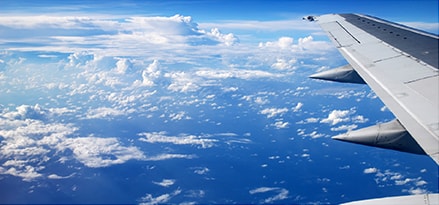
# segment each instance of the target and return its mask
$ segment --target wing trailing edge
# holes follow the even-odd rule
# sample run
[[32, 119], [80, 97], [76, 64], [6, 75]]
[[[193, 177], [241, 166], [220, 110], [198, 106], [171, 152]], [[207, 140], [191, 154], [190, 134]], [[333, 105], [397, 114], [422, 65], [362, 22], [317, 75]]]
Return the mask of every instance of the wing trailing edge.
[[[341, 82], [356, 83], [367, 83], [396, 117], [396, 121], [361, 129], [335, 137], [335, 139], [384, 148], [419, 154], [427, 154], [439, 165], [439, 90], [438, 47], [439, 37], [414, 29], [370, 16], [355, 14], [327, 14], [329, 15], [303, 17], [304, 19], [318, 23], [348, 62], [349, 65], [312, 75], [311, 78]], [[398, 127], [395, 132], [394, 127]]]

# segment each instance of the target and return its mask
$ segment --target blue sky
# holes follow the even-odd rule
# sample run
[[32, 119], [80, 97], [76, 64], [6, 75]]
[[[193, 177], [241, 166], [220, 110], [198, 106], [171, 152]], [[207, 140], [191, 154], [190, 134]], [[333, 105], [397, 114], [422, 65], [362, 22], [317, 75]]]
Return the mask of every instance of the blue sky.
[[397, 21], [414, 21], [437, 22], [438, 18], [438, 2], [434, 0], [424, 0], [416, 1], [404, 0], [364, 1], [342, 0], [325, 1], [323, 0], [300, 0], [294, 1], [288, 0], [266, 1], [254, 1], [246, 0], [242, 1], [220, 0], [209, 0], [203, 1], [199, 0], [177, 1], [137, 1], [133, 0], [127, 1], [90, 1], [80, 0], [56, 2], [52, 1], [16, 1], [4, 0], [0, 9], [4, 15], [10, 13], [38, 13], [42, 14], [55, 13], [55, 14], [92, 13], [130, 15], [172, 15], [176, 14], [189, 15], [196, 17], [199, 21], [210, 20], [268, 20], [288, 18], [311, 14], [340, 13], [360, 13], [372, 15]]
[[[364, 1], [342, 0], [327, 1], [323, 0], [305, 0], [291, 1], [287, 0], [267, 1], [249, 1], [214, 0], [162, 1], [138, 1], [134, 0], [122, 1], [86, 1], [82, 0], [64, 1], [13, 1], [7, 0], [2, 2], [0, 10], [0, 16], [31, 15], [74, 16], [106, 16], [110, 18], [119, 18], [135, 16], [172, 16], [178, 14], [185, 16], [191, 16], [194, 21], [202, 26], [206, 24], [210, 26], [215, 22], [215, 27], [225, 32], [232, 32], [238, 35], [248, 35], [248, 33], [264, 40], [278, 35], [293, 35], [299, 36], [305, 34], [296, 29], [297, 24], [283, 24], [279, 27], [273, 28], [261, 27], [250, 31], [243, 27], [239, 27], [240, 23], [251, 21], [254, 25], [260, 22], [279, 21], [298, 21], [304, 16], [331, 13], [357, 13], [366, 14], [401, 23], [433, 33], [438, 33], [438, 0], [424, 0], [418, 1], [404, 0]], [[230, 22], [238, 26], [230, 27]], [[296, 30], [293, 34], [291, 30]]]

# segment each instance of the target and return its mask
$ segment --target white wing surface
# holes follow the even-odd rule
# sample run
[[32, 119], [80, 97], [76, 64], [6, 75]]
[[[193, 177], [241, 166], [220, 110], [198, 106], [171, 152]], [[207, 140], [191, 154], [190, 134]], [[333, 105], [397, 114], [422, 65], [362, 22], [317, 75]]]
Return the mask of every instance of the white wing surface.
[[[337, 139], [375, 146], [406, 151], [407, 147], [416, 151], [416, 145], [439, 165], [439, 81], [438, 58], [438, 36], [430, 34], [411, 28], [366, 15], [352, 14], [329, 14], [316, 17], [310, 16], [305, 19], [318, 22], [350, 65], [342, 69], [345, 74], [350, 67], [356, 76], [361, 77], [373, 90], [393, 113], [397, 120], [384, 126], [377, 126], [335, 137]], [[316, 75], [311, 77], [325, 79], [325, 75], [334, 78], [335, 73], [340, 73], [340, 69], [330, 74]], [[335, 81], [348, 82], [351, 77], [338, 76]], [[363, 136], [369, 136], [368, 140]]]

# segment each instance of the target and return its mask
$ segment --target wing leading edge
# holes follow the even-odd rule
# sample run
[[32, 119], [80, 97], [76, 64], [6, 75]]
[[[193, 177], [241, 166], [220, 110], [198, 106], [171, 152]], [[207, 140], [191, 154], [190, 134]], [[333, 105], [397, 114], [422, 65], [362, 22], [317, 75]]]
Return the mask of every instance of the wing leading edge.
[[[314, 78], [344, 82], [361, 83], [362, 80], [369, 85], [392, 112], [396, 116], [397, 120], [384, 124], [358, 130], [334, 137], [336, 139], [374, 146], [421, 154], [427, 154], [439, 165], [439, 85], [438, 50], [439, 39], [437, 35], [429, 34], [418, 30], [370, 16], [355, 14], [329, 14], [316, 17], [312, 16], [306, 17], [306, 20], [318, 22], [342, 54], [350, 64], [340, 71], [340, 69], [310, 76]], [[357, 76], [363, 79], [359, 80]]]

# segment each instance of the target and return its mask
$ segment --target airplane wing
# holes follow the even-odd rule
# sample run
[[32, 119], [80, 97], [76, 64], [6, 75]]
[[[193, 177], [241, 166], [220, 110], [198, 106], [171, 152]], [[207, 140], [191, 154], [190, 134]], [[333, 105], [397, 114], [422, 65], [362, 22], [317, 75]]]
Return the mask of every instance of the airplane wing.
[[327, 34], [350, 65], [309, 76], [313, 78], [343, 82], [362, 83], [367, 83], [377, 95], [398, 119], [390, 122], [352, 131], [332, 138], [344, 141], [391, 149], [419, 154], [427, 154], [439, 165], [439, 97], [438, 36], [384, 20], [366, 15], [352, 14], [329, 14], [320, 16], [308, 16], [303, 19], [317, 22]]

